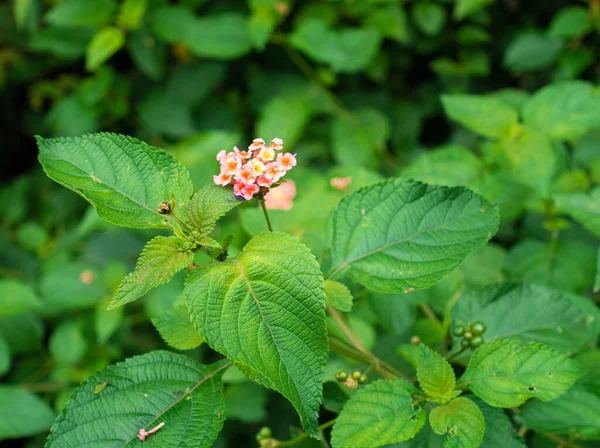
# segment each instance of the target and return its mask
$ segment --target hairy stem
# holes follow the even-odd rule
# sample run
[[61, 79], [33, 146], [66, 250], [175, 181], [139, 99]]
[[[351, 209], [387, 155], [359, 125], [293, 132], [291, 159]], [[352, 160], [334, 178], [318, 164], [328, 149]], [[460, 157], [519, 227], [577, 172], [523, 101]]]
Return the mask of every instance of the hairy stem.
[[[289, 447], [294, 445], [308, 438], [310, 436], [306, 433], [304, 433], [292, 439], [285, 441], [279, 441], [273, 446], [276, 448], [285, 447]], [[318, 426], [318, 430], [321, 431], [334, 425], [336, 419], [334, 419], [322, 424]]]
[[264, 199], [260, 199], [259, 202], [264, 214], [267, 225], [270, 232], [273, 232], [273, 230], [268, 212]]

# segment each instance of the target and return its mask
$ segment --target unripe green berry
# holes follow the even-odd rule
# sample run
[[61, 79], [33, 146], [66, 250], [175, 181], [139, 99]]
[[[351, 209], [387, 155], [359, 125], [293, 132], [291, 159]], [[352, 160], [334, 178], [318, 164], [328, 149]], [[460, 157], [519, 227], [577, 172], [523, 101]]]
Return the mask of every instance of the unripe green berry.
[[482, 322], [479, 321], [475, 322], [471, 325], [471, 331], [475, 336], [479, 336], [483, 334], [484, 334], [487, 329], [486, 325]]
[[261, 437], [259, 438], [261, 439], [269, 438], [272, 436], [272, 432], [270, 428], [268, 427], [262, 427], [259, 431], [257, 435], [257, 438]]
[[475, 336], [470, 342], [470, 347], [475, 349], [476, 348], [480, 347], [484, 342], [483, 338], [479, 336]]
[[467, 340], [466, 339], [462, 339], [460, 343], [460, 344], [462, 348], [466, 348], [470, 346], [470, 342]]
[[463, 338], [466, 340], [470, 341], [473, 337], [473, 333], [470, 331], [465, 331], [463, 335]]
[[454, 336], [459, 337], [463, 336], [463, 335], [465, 332], [465, 327], [462, 325], [458, 325], [454, 327], [453, 332]]
[[336, 373], [335, 377], [337, 381], [342, 382], [346, 381], [346, 380], [348, 377], [348, 373], [344, 371], [341, 371]]
[[361, 373], [360, 371], [355, 371], [352, 373], [352, 377], [354, 380], [358, 380], [362, 374]]
[[357, 380], [359, 384], [363, 384], [367, 383], [368, 379], [367, 375], [363, 374]]

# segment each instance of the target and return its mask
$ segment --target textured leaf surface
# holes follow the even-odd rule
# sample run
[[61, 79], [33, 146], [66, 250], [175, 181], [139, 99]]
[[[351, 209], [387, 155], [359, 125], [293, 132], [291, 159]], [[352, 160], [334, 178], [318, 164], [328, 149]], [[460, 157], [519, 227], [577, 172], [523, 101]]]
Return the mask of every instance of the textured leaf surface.
[[345, 312], [350, 312], [353, 304], [353, 298], [351, 292], [344, 284], [331, 280], [327, 280], [324, 284], [327, 303], [339, 310]]
[[393, 382], [386, 380], [378, 380], [357, 391], [345, 405], [340, 414], [333, 428], [331, 442], [333, 448], [374, 448], [411, 439], [417, 434], [424, 424], [426, 418], [425, 414], [419, 406], [415, 404], [410, 392], [413, 386], [401, 380]]
[[455, 396], [454, 390], [456, 382], [454, 371], [451, 366], [442, 355], [423, 344], [419, 345], [419, 358], [417, 370], [417, 377], [421, 388], [427, 394], [431, 401], [442, 403], [446, 403]]
[[565, 352], [578, 351], [587, 344], [594, 343], [598, 336], [598, 322], [600, 315], [580, 306], [580, 302], [576, 300], [572, 296], [541, 285], [517, 284], [492, 285], [484, 289], [467, 289], [453, 309], [453, 323], [465, 325], [478, 319], [487, 325], [487, 330], [484, 336], [486, 341], [491, 342], [498, 339], [515, 338], [522, 342], [532, 341], [544, 344]]
[[4, 316], [8, 316], [25, 312], [39, 309], [42, 305], [31, 286], [14, 279], [0, 279], [0, 315]]
[[469, 397], [481, 410], [485, 419], [485, 433], [481, 447], [523, 448], [526, 448], [526, 444], [517, 434], [512, 422], [503, 409], [492, 407], [479, 398], [472, 395]]
[[202, 237], [208, 235], [213, 229], [217, 223], [218, 219], [241, 203], [234, 195], [231, 189], [221, 187], [214, 185], [208, 185], [196, 192], [188, 204], [185, 211], [185, 215], [189, 222], [200, 231]]
[[[209, 366], [204, 366], [187, 357], [163, 351], [155, 351], [141, 356], [133, 357], [109, 367], [91, 376], [72, 396], [64, 412], [60, 415], [52, 429], [46, 446], [50, 448], [111, 447], [188, 447], [211, 447], [225, 421], [225, 408], [221, 377], [229, 362], [221, 361]], [[166, 423], [158, 432], [148, 437], [143, 445], [137, 436], [140, 428], [151, 429], [162, 422]], [[94, 390], [107, 381], [106, 387], [95, 395]]]
[[518, 114], [511, 106], [498, 99], [491, 97], [485, 97], [473, 95], [446, 95], [442, 97], [442, 104], [447, 115], [469, 129], [481, 135], [488, 137], [496, 138], [505, 136], [509, 134], [511, 128], [518, 123]]
[[554, 196], [555, 202], [558, 209], [562, 212], [568, 214], [597, 236], [600, 236], [600, 187], [596, 187], [590, 194], [582, 193], [562, 194]]
[[135, 271], [124, 278], [110, 304], [109, 309], [124, 305], [139, 298], [155, 287], [168, 282], [175, 274], [193, 262], [193, 253], [182, 249], [183, 240], [173, 236], [169, 237], [158, 236], [147, 243], [142, 252], [137, 262]]
[[557, 398], [567, 392], [572, 385], [581, 375], [580, 368], [567, 356], [549, 347], [533, 342], [522, 344], [515, 340], [505, 339], [485, 344], [475, 351], [464, 374], [459, 380], [458, 385], [468, 388], [487, 403], [493, 406], [506, 408], [517, 407], [530, 398], [537, 398], [543, 401], [549, 401]]
[[291, 236], [277, 233], [264, 233], [253, 238], [237, 258], [223, 262], [216, 262], [191, 271], [187, 277], [185, 291], [186, 299], [192, 320], [209, 345], [230, 358], [252, 379], [283, 394], [296, 408], [306, 431], [313, 437], [318, 437], [317, 424], [318, 408], [321, 402], [322, 380], [329, 352], [325, 320], [323, 281], [319, 266], [308, 249]]
[[14, 386], [0, 385], [0, 440], [8, 439], [29, 437], [48, 430], [52, 424], [54, 417], [54, 413], [46, 403], [34, 394]]
[[99, 216], [116, 225], [135, 228], [166, 227], [165, 216], [158, 213], [160, 203], [170, 200], [170, 194], [173, 194], [179, 206], [188, 201], [194, 190], [187, 170], [171, 156], [136, 139], [117, 134], [99, 133], [86, 135], [80, 137], [47, 139], [37, 137], [38, 146], [40, 150], [39, 159], [49, 177], [66, 187], [75, 191], [95, 206]]
[[445, 448], [476, 448], [480, 446], [483, 440], [486, 425], [483, 414], [477, 405], [469, 399], [464, 397], [460, 397], [455, 399], [447, 405], [440, 406], [432, 410], [429, 417], [429, 421], [434, 432], [440, 435], [447, 434], [443, 444]]
[[197, 347], [202, 344], [203, 339], [196, 329], [191, 321], [189, 314], [184, 304], [176, 303], [174, 307], [168, 310], [161, 315], [152, 319], [152, 321], [161, 336], [168, 345], [178, 350], [190, 350]]
[[431, 186], [417, 182], [391, 179], [372, 186], [361, 189], [345, 198], [336, 209], [333, 219], [334, 230], [332, 234], [333, 274], [343, 271], [358, 282], [375, 291], [388, 293], [427, 288], [455, 269], [469, 253], [482, 246], [496, 232], [499, 217], [497, 208], [481, 197], [462, 187], [445, 187]]

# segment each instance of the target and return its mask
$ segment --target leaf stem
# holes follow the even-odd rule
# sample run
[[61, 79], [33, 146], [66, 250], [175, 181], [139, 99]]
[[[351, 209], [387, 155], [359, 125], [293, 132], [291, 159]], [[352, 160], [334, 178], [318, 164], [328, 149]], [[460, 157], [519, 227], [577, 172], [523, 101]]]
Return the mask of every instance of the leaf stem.
[[[285, 441], [277, 441], [273, 448], [288, 447], [292, 446], [304, 440], [309, 437], [308, 433], [303, 433], [298, 436], [292, 439]], [[326, 429], [334, 425], [337, 419], [333, 419], [329, 421], [318, 426], [319, 431]]]
[[575, 444], [575, 443], [568, 440], [560, 437], [553, 434], [550, 434], [540, 433], [542, 436], [559, 444], [560, 447], [575, 448], [583, 448], [579, 445]]
[[442, 325], [442, 323], [437, 316], [433, 311], [429, 305], [425, 304], [419, 304], [420, 308], [423, 312], [429, 319], [434, 321], [439, 324]]
[[273, 230], [268, 212], [265, 201], [264, 199], [259, 199], [259, 203], [263, 211], [268, 228], [270, 232], [273, 232]]
[[452, 355], [447, 358], [448, 363], [449, 362], [453, 360], [463, 353], [470, 348], [468, 347], [462, 347], [459, 351]]

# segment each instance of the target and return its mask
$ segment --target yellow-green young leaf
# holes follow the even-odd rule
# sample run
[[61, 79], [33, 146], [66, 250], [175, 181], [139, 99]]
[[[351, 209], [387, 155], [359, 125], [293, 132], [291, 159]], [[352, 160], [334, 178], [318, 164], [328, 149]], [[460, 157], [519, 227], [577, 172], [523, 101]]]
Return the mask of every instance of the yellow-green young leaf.
[[569, 215], [594, 234], [600, 237], [600, 187], [597, 187], [589, 193], [558, 194], [553, 196], [557, 208], [561, 212]]
[[446, 403], [456, 396], [461, 392], [454, 390], [456, 383], [455, 375], [451, 366], [442, 355], [431, 349], [422, 343], [419, 347], [419, 354], [417, 370], [417, 376], [421, 389], [427, 394], [429, 401], [440, 403]]
[[188, 204], [185, 210], [185, 215], [188, 221], [200, 232], [201, 236], [206, 236], [211, 232], [217, 223], [218, 219], [241, 203], [241, 201], [236, 198], [231, 189], [222, 187], [215, 185], [209, 185], [202, 188], [196, 192]]
[[50, 427], [54, 419], [54, 413], [50, 407], [44, 401], [34, 394], [26, 391], [19, 387], [6, 385], [0, 385], [0, 441], [7, 439], [17, 439], [29, 437], [41, 433], [46, 432]]
[[413, 438], [422, 428], [426, 419], [426, 415], [412, 397], [413, 385], [399, 379], [393, 382], [386, 380], [378, 380], [357, 391], [345, 404], [333, 428], [331, 443], [333, 448], [375, 448], [386, 445], [402, 442]]
[[100, 66], [122, 48], [125, 42], [125, 36], [123, 31], [116, 27], [108, 27], [101, 30], [93, 37], [88, 46], [86, 52], [86, 69], [92, 71]]
[[454, 13], [454, 17], [459, 20], [461, 20], [470, 15], [482, 9], [486, 6], [494, 2], [494, 0], [456, 0], [455, 4]]
[[600, 125], [600, 94], [595, 86], [588, 82], [576, 80], [554, 83], [543, 88], [536, 92], [524, 107], [523, 112], [524, 123], [541, 131], [551, 138], [559, 140], [565, 139], [569, 140], [577, 138]]
[[190, 318], [188, 311], [183, 303], [176, 303], [175, 306], [157, 317], [152, 318], [152, 322], [165, 342], [170, 346], [178, 350], [190, 350], [197, 347], [202, 344], [203, 339], [194, 326]]
[[322, 393], [322, 381], [329, 351], [325, 318], [325, 298], [322, 273], [314, 257], [305, 246], [287, 234], [269, 232], [253, 237], [238, 257], [222, 262], [216, 262], [191, 270], [186, 278], [185, 295], [192, 320], [201, 334], [212, 348], [226, 355], [252, 379], [283, 394], [294, 405], [300, 416], [304, 429], [313, 437], [319, 437], [317, 417]]
[[37, 310], [41, 308], [42, 304], [36, 294], [32, 287], [18, 280], [17, 279], [0, 279], [0, 316], [9, 316], [33, 310]]
[[433, 3], [418, 3], [413, 6], [412, 11], [413, 19], [420, 30], [425, 34], [429, 36], [433, 36], [439, 34], [446, 22], [446, 12], [443, 6]]
[[437, 434], [446, 436], [444, 443], [444, 448], [476, 448], [480, 447], [483, 440], [486, 425], [485, 424], [484, 416], [480, 409], [474, 402], [464, 397], [460, 397], [455, 399], [446, 405], [440, 406], [432, 410], [429, 417], [429, 421], [432, 429]]
[[463, 187], [443, 187], [427, 185], [419, 182], [389, 179], [374, 186], [363, 188], [343, 199], [334, 212], [332, 239], [332, 274], [344, 273], [372, 290], [385, 293], [406, 292], [429, 287], [455, 269], [469, 253], [481, 247], [497, 230], [499, 217], [497, 208], [480, 196]]
[[547, 346], [533, 342], [524, 344], [512, 339], [504, 339], [485, 344], [474, 352], [465, 373], [458, 381], [458, 385], [469, 389], [487, 403], [493, 406], [506, 408], [517, 407], [530, 398], [537, 398], [543, 401], [549, 401], [557, 398], [567, 392], [574, 383], [581, 375], [581, 371], [574, 361], [565, 355]]
[[148, 4], [148, 0], [124, 0], [121, 5], [117, 21], [120, 27], [130, 30], [138, 29], [141, 19], [142, 19], [146, 12]]
[[158, 236], [148, 242], [142, 251], [136, 265], [136, 269], [122, 280], [108, 308], [111, 309], [136, 300], [155, 287], [169, 282], [173, 276], [193, 262], [193, 251], [184, 249], [185, 241], [176, 237]]
[[328, 304], [343, 312], [350, 312], [353, 304], [353, 298], [349, 289], [344, 285], [336, 281], [327, 280], [324, 282], [325, 288], [326, 300]]
[[454, 120], [476, 133], [486, 137], [499, 138], [509, 135], [511, 128], [518, 123], [518, 114], [510, 105], [496, 98], [481, 96], [460, 94], [462, 95], [444, 95], [442, 98], [442, 104], [447, 115]]
[[88, 344], [83, 334], [83, 328], [78, 322], [72, 321], [64, 321], [53, 332], [49, 342], [49, 348], [53, 359], [61, 366], [76, 364], [86, 353], [88, 348]]
[[122, 135], [107, 133], [97, 133], [79, 137], [46, 139], [37, 136], [37, 143], [40, 150], [39, 159], [47, 175], [52, 179], [79, 194], [95, 206], [99, 216], [114, 224], [126, 227], [141, 228], [167, 228], [165, 218], [169, 215], [163, 215], [158, 212], [161, 203], [170, 200], [170, 194], [174, 196], [177, 204], [174, 213], [187, 202], [193, 193], [193, 187], [188, 171], [171, 156], [136, 139]]
[[[91, 376], [73, 394], [64, 411], [53, 426], [46, 445], [47, 448], [79, 448], [83, 446], [142, 446], [138, 438], [139, 429], [149, 430], [164, 422], [158, 431], [147, 438], [143, 445], [150, 448], [188, 446], [202, 448], [211, 447], [223, 425], [226, 415], [221, 376], [230, 363], [226, 360], [206, 366], [184, 356], [163, 351], [154, 351], [144, 355], [133, 357], [109, 367]], [[105, 388], [95, 395], [98, 386], [105, 383]]]
[[17, 23], [17, 28], [22, 28], [25, 24], [29, 16], [31, 10], [32, 0], [14, 0], [13, 5], [14, 14], [16, 25]]

